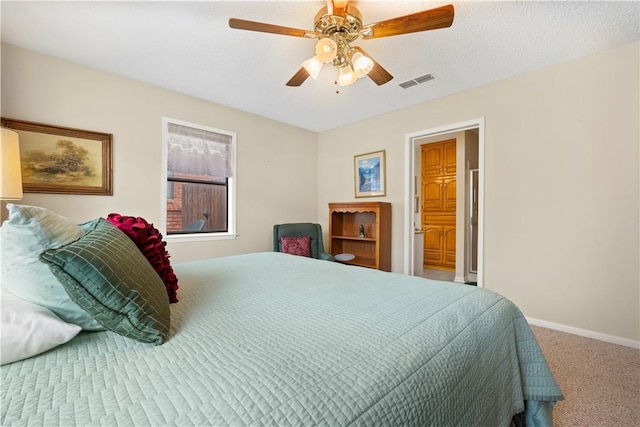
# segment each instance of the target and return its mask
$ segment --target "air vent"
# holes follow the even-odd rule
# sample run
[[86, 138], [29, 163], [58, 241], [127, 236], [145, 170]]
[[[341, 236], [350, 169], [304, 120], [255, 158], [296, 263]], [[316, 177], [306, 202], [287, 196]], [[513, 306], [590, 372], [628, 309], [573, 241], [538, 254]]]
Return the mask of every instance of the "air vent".
[[435, 79], [435, 77], [431, 74], [427, 74], [404, 82], [398, 85], [404, 89], [424, 83]]
[[410, 87], [415, 86], [419, 83], [414, 80], [410, 80], [399, 84], [402, 88], [406, 89]]

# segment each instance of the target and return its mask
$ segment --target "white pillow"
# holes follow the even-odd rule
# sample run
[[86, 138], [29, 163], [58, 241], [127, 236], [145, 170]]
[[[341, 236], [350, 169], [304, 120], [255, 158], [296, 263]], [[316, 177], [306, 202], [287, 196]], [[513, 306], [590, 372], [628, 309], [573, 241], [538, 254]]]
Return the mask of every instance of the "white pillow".
[[5, 221], [0, 229], [0, 277], [2, 288], [7, 289], [18, 297], [49, 309], [66, 322], [77, 324], [88, 330], [105, 330], [102, 326], [89, 314], [77, 305], [69, 296], [45, 263], [39, 260], [39, 255], [46, 250], [59, 247], [74, 241], [81, 237], [84, 233], [83, 229], [68, 218], [41, 207], [9, 204], [6, 205], [9, 212], [9, 219]]
[[67, 342], [76, 336], [81, 330], [80, 326], [64, 322], [48, 309], [24, 300], [13, 295], [4, 289], [0, 295], [0, 315], [1, 319], [0, 340], [0, 364], [3, 365], [34, 356]]

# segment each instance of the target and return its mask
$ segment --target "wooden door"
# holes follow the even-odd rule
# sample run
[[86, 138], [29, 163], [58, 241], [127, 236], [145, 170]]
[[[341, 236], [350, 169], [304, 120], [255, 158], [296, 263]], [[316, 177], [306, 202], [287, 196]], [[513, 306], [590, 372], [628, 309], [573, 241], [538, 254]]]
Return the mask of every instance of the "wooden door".
[[455, 215], [456, 207], [456, 178], [426, 178], [422, 184], [422, 208], [427, 216], [434, 215]]
[[430, 178], [424, 179], [422, 183], [422, 208], [424, 212], [439, 212], [443, 210], [445, 198], [444, 194], [445, 190], [445, 184], [443, 179], [431, 177]]
[[443, 226], [435, 225], [427, 225], [423, 227], [424, 233], [424, 265], [443, 265], [445, 260], [444, 257]]
[[456, 144], [456, 140], [455, 139], [442, 142], [443, 146], [443, 164], [442, 166], [443, 174], [447, 176], [456, 175], [457, 157]]
[[456, 165], [457, 161], [456, 152], [456, 139], [436, 143], [426, 144], [421, 147], [422, 152], [421, 163], [422, 230], [424, 231], [424, 268], [432, 268], [450, 270], [455, 270], [456, 226]]
[[456, 249], [456, 229], [455, 225], [436, 225], [430, 224], [424, 226], [424, 264], [429, 265], [433, 268], [448, 269], [446, 268], [455, 269]]
[[443, 180], [442, 203], [442, 210], [446, 212], [446, 214], [455, 216], [456, 208], [457, 191], [456, 188], [456, 177], [450, 177]]
[[456, 139], [427, 144], [421, 146], [422, 176], [427, 177], [455, 176], [456, 172], [457, 159], [456, 148]]
[[448, 268], [455, 269], [456, 251], [456, 229], [455, 225], [444, 225], [442, 233], [443, 256], [443, 265]]

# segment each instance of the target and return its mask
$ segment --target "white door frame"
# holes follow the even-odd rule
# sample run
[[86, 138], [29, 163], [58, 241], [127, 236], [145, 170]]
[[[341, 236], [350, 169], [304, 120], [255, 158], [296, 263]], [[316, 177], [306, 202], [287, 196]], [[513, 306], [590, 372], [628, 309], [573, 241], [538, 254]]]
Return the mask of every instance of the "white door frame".
[[420, 139], [474, 129], [478, 129], [478, 168], [479, 172], [478, 181], [478, 256], [477, 287], [483, 287], [483, 264], [484, 257], [483, 253], [484, 241], [484, 134], [485, 130], [484, 117], [471, 120], [442, 126], [411, 133], [405, 135], [405, 204], [404, 231], [405, 235], [404, 262], [404, 274], [413, 275], [414, 267], [414, 238], [415, 234], [414, 217], [416, 199], [414, 195], [416, 194], [415, 163], [416, 141]]

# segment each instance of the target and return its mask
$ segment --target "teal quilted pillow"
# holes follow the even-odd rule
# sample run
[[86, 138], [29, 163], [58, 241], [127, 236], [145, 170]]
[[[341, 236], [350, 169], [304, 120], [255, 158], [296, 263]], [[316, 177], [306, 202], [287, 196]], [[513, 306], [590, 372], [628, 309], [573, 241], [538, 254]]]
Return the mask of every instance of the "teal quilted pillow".
[[49, 265], [52, 271], [72, 299], [106, 328], [119, 334], [139, 341], [160, 344], [164, 341], [169, 331], [170, 319], [170, 312], [166, 289], [159, 276], [129, 237], [104, 219], [100, 219], [89, 227], [89, 231], [80, 239], [56, 249], [47, 250], [40, 255], [40, 259]]

